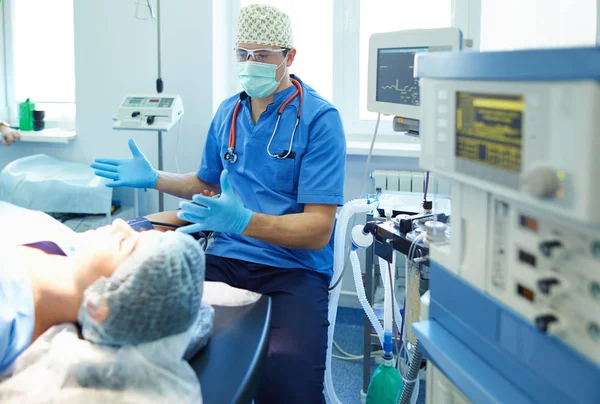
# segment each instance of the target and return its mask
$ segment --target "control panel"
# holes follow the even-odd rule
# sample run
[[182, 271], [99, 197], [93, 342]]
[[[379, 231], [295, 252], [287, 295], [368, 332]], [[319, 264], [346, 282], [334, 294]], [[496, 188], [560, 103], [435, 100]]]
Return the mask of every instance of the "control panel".
[[492, 201], [492, 220], [489, 229], [489, 242], [487, 289], [490, 294], [534, 324], [540, 331], [556, 337], [600, 365], [600, 231], [587, 230], [573, 222], [548, 220], [547, 216], [494, 197]]
[[124, 99], [115, 118], [113, 129], [141, 130], [158, 131], [168, 131], [183, 115], [184, 111], [182, 101], [179, 95], [151, 94], [129, 94]]
[[600, 173], [600, 164], [597, 159], [600, 100], [600, 83], [591, 80], [546, 82], [441, 80], [424, 78], [420, 83], [422, 104], [420, 133], [422, 140], [421, 168], [440, 174], [449, 179], [497, 194], [505, 195], [507, 199], [557, 215], [570, 216], [577, 220], [600, 225], [600, 188], [596, 185]]

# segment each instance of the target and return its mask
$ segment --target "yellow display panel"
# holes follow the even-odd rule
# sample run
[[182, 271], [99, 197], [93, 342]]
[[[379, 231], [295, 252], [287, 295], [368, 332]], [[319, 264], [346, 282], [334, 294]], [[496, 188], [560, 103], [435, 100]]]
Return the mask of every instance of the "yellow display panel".
[[526, 107], [522, 96], [513, 96], [457, 92], [456, 103], [456, 156], [490, 166], [514, 172], [520, 172], [521, 168], [522, 134], [523, 114]]

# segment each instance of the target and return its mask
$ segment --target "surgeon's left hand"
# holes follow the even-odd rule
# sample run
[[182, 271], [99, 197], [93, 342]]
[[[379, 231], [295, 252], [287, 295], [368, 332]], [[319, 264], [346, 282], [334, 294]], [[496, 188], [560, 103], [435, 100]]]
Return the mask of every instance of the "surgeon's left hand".
[[235, 194], [228, 179], [228, 174], [227, 170], [223, 170], [220, 178], [221, 190], [221, 194], [220, 198], [213, 198], [201, 194], [197, 194], [192, 197], [193, 202], [184, 202], [180, 203], [181, 211], [177, 213], [177, 218], [193, 223], [193, 224], [179, 228], [176, 230], [187, 233], [195, 233], [201, 231], [207, 231], [226, 232], [240, 234], [246, 229], [252, 217], [252, 211], [244, 207]]

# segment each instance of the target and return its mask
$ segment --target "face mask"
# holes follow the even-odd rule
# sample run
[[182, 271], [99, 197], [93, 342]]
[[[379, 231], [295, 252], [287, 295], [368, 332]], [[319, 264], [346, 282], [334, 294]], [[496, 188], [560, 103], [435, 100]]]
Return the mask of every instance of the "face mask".
[[270, 96], [277, 88], [285, 75], [285, 73], [278, 82], [276, 79], [276, 70], [285, 63], [287, 59], [287, 55], [280, 65], [276, 65], [251, 61], [242, 62], [238, 62], [238, 76], [241, 85], [244, 90], [250, 97], [259, 98], [264, 98]]

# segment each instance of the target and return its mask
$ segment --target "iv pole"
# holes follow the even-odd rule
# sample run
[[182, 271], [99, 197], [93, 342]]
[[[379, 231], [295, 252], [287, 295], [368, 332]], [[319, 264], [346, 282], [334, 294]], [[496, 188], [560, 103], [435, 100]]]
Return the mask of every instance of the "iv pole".
[[[160, 7], [161, 1], [157, 0], [157, 14], [156, 18], [157, 30], [157, 48], [158, 70], [158, 77], [156, 81], [156, 90], [158, 94], [163, 93], [164, 84], [162, 79], [161, 70], [161, 17]], [[158, 132], [158, 170], [163, 172], [163, 145], [162, 132], [160, 129]], [[164, 212], [164, 193], [159, 191], [159, 212]]]

